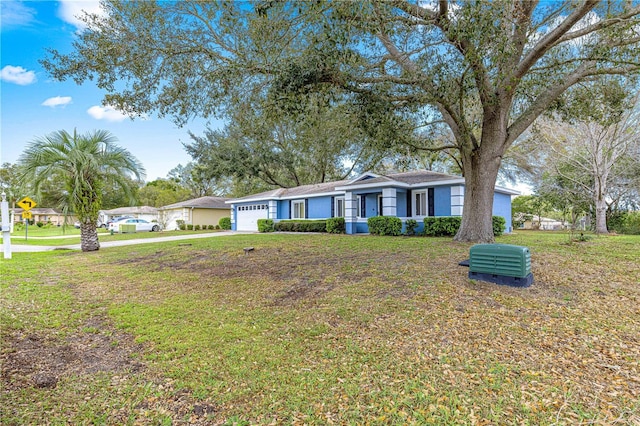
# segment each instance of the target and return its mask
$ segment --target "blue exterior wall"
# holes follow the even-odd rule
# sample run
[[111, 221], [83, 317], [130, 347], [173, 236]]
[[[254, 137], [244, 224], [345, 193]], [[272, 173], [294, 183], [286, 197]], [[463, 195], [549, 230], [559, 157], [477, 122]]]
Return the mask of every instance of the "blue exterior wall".
[[451, 216], [451, 186], [442, 186], [440, 187], [434, 187], [434, 216]]
[[399, 191], [399, 189], [396, 193], [396, 213], [398, 217], [406, 217], [407, 215], [407, 192], [405, 191]]
[[332, 217], [331, 208], [331, 196], [324, 196], [320, 197], [308, 198], [308, 219], [324, 219]]
[[277, 218], [280, 219], [290, 219], [290, 200], [279, 200], [281, 201], [277, 201]]
[[505, 233], [509, 233], [513, 231], [512, 227], [511, 206], [511, 195], [499, 193], [494, 193], [493, 215], [498, 216], [503, 216], [506, 222], [505, 229]]

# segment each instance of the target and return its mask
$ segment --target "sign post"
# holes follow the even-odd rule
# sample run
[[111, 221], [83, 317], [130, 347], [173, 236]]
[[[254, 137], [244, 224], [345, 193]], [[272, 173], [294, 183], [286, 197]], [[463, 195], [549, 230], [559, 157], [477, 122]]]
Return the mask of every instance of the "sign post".
[[23, 210], [22, 217], [25, 222], [25, 240], [29, 239], [28, 238], [28, 229], [29, 221], [32, 217], [32, 213], [29, 211], [37, 205], [37, 203], [28, 197], [25, 197], [19, 201], [18, 201], [17, 205], [21, 207], [24, 211]]
[[12, 259], [11, 248], [11, 240], [10, 235], [11, 225], [9, 212], [8, 203], [6, 199], [6, 194], [2, 191], [1, 198], [0, 206], [1, 220], [1, 226], [3, 242], [4, 254], [4, 259]]

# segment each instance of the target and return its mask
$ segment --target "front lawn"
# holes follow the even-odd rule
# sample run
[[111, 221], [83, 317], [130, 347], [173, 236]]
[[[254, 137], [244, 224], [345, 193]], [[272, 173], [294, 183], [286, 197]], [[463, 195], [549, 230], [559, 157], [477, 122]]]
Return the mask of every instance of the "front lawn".
[[[2, 341], [1, 424], [480, 424], [632, 424], [640, 422], [640, 236], [600, 237], [572, 244], [564, 234], [520, 233], [499, 238], [498, 242], [530, 246], [535, 280], [531, 288], [520, 289], [467, 280], [467, 269], [456, 264], [468, 257], [469, 244], [453, 243], [450, 239], [327, 235], [245, 235], [107, 249], [94, 253], [69, 252], [15, 253], [12, 260], [0, 260], [2, 286], [0, 326]], [[254, 250], [245, 255], [243, 248], [251, 246]]]

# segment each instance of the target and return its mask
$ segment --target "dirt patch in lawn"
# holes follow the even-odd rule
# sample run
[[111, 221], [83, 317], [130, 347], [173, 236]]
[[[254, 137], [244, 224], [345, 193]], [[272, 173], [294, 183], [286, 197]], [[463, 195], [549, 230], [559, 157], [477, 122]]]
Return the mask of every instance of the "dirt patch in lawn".
[[57, 339], [49, 335], [31, 333], [26, 335], [19, 332], [3, 337], [4, 343], [0, 359], [2, 366], [1, 378], [3, 387], [6, 391], [31, 387], [44, 388], [55, 388], [59, 381], [67, 377], [89, 375], [102, 372], [109, 373], [129, 372], [134, 373], [142, 370], [145, 366], [134, 357], [143, 348], [134, 342], [133, 337], [116, 331], [102, 319], [94, 317], [88, 320], [81, 330], [62, 339]]

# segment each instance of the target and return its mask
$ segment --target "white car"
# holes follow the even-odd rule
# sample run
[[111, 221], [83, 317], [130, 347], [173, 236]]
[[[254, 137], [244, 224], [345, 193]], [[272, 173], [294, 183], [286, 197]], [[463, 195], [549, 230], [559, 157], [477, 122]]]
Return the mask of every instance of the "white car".
[[136, 232], [145, 232], [143, 231], [155, 232], [159, 231], [160, 227], [157, 223], [150, 222], [144, 219], [130, 218], [126, 218], [121, 220], [113, 222], [109, 224], [108, 230], [114, 232], [120, 232], [120, 225], [135, 225]]

